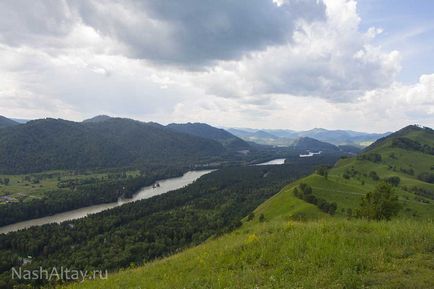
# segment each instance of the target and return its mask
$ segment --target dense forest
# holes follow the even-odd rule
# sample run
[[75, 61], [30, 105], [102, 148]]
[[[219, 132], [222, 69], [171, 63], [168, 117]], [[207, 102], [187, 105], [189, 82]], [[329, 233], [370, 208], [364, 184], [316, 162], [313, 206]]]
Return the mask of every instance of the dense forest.
[[204, 123], [188, 123], [182, 124], [173, 123], [166, 126], [175, 131], [209, 139], [217, 141], [227, 148], [231, 150], [239, 151], [240, 150], [246, 150], [250, 148], [249, 144], [240, 138], [234, 135], [223, 129], [216, 128]]
[[122, 167], [133, 167], [156, 164], [169, 163], [176, 165], [182, 165], [209, 162], [220, 160], [227, 152], [223, 145], [215, 141], [174, 131], [156, 123], [145, 123], [128, 119], [113, 118], [105, 121], [80, 123], [58, 119], [44, 119], [32, 121], [21, 125], [1, 128], [0, 139], [0, 173], [9, 174], [36, 172], [59, 169], [71, 170]]
[[152, 185], [156, 180], [180, 176], [188, 169], [180, 167], [178, 168], [172, 167], [152, 167], [140, 170], [140, 174], [136, 176], [128, 176], [124, 173], [117, 173], [109, 174], [106, 179], [94, 178], [78, 179], [74, 180], [62, 181], [58, 182], [58, 189], [46, 192], [42, 198], [33, 198], [29, 200], [17, 202], [12, 202], [0, 205], [0, 226], [6, 225], [30, 219], [43, 217], [49, 215], [92, 205], [117, 201], [121, 197], [130, 197], [142, 187]]
[[[228, 231], [240, 225], [240, 220], [251, 212], [263, 201], [279, 191], [282, 186], [313, 171], [317, 167], [324, 163], [324, 159], [314, 158], [308, 160], [293, 161], [281, 166], [257, 166], [224, 168], [204, 176], [187, 187], [148, 199], [135, 202], [82, 219], [37, 227], [0, 236], [0, 264], [1, 276], [0, 287], [11, 288], [16, 280], [11, 280], [9, 271], [14, 266], [22, 265], [23, 257], [32, 256], [32, 262], [26, 268], [50, 267], [60, 264], [65, 267], [88, 270], [99, 269], [115, 270], [139, 264], [177, 251]], [[329, 165], [336, 159], [329, 159]], [[37, 286], [42, 284], [32, 284]]]

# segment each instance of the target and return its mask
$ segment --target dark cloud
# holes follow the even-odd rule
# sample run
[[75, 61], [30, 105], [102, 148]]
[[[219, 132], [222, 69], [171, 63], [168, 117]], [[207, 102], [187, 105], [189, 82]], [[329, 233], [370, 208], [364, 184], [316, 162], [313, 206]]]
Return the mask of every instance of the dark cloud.
[[223, 0], [218, 1], [208, 0], [157, 1], [153, 0], [101, 1], [81, 0], [83, 1], [69, 1], [70, 5], [75, 7], [84, 23], [94, 28], [101, 33], [117, 39], [126, 45], [130, 50], [131, 56], [146, 59], [160, 63], [175, 64], [183, 66], [194, 66], [212, 63], [216, 60], [222, 60], [235, 59], [247, 52], [262, 49], [267, 46], [290, 42], [296, 21], [300, 19], [313, 20], [323, 18], [325, 8], [322, 2], [315, 0], [290, 0], [279, 6], [271, 0], [253, 0], [245, 1]]
[[65, 36], [70, 32], [77, 20], [74, 16], [68, 5], [64, 1], [52, 0], [34, 0], [30, 1], [22, 0], [15, 0], [13, 1], [0, 1], [0, 42], [15, 46], [23, 45], [35, 46], [39, 46], [49, 38], [53, 38]]
[[120, 52], [129, 57], [149, 60], [155, 63], [193, 67], [197, 67], [210, 64], [217, 60], [226, 60], [237, 59], [247, 52], [261, 50], [268, 46], [287, 43], [291, 39], [296, 21], [302, 19], [310, 21], [324, 18], [325, 8], [322, 2], [315, 0], [289, 0], [279, 6], [271, 0], [219, 0], [180, 0], [176, 1], [164, 0], [67, 0], [62, 0], [0, 1], [0, 42], [8, 45], [53, 48], [61, 48], [73, 44], [61, 41], [71, 33], [76, 26], [84, 24], [92, 28], [98, 33], [116, 41], [126, 48]]

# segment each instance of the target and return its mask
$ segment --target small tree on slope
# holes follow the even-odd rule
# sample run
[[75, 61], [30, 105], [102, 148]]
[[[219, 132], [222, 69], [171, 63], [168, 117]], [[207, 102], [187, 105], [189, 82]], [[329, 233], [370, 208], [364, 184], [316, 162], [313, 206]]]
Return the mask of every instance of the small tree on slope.
[[395, 193], [392, 186], [389, 184], [382, 182], [377, 186], [373, 192], [368, 192], [365, 197], [362, 198], [360, 208], [357, 213], [357, 216], [361, 218], [365, 218], [373, 220], [390, 220], [394, 216], [396, 216], [401, 208], [401, 206]]

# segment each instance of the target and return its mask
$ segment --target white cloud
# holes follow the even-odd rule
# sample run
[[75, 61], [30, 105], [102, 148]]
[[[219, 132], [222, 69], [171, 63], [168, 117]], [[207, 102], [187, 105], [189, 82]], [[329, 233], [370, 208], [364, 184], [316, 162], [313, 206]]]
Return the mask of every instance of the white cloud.
[[355, 1], [332, 1], [328, 0], [326, 10], [327, 18], [326, 22], [299, 23], [294, 35], [294, 41], [286, 44], [269, 47], [263, 51], [248, 54], [242, 60], [222, 63], [208, 73], [209, 80], [204, 82], [212, 93], [224, 97], [229, 97], [233, 95], [244, 96], [262, 94], [286, 94], [300, 96], [319, 97], [338, 102], [344, 102], [353, 101], [366, 91], [389, 86], [394, 80], [400, 69], [400, 57], [397, 51], [384, 51], [378, 46], [372, 44], [372, 38], [381, 31], [378, 27], [363, 33], [358, 30], [360, 19], [356, 12]]
[[[18, 1], [18, 5], [0, 3], [0, 115], [28, 118], [51, 116], [78, 120], [102, 113], [162, 122], [202, 121], [218, 125], [304, 129], [318, 126], [376, 131], [396, 129], [409, 123], [434, 124], [433, 75], [423, 75], [417, 83], [404, 85], [395, 79], [400, 69], [401, 57], [398, 51], [384, 49], [375, 38], [384, 31], [378, 26], [361, 32], [356, 2], [351, 0], [326, 0], [325, 19], [321, 18], [321, 6], [315, 1], [270, 1], [252, 1], [250, 6], [239, 6], [232, 1], [225, 1], [221, 7], [214, 1], [186, 1], [181, 7], [154, 1], [61, 1], [47, 2], [34, 0], [27, 7], [24, 1]], [[202, 26], [211, 16], [210, 27]], [[300, 20], [295, 14], [301, 14], [305, 20]], [[198, 9], [205, 14], [196, 16]], [[194, 17], [186, 17], [194, 11]]]

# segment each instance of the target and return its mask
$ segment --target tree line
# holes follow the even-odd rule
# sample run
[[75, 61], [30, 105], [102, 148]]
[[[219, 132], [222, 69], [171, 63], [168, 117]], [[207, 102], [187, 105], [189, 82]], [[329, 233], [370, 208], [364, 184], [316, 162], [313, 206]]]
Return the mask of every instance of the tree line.
[[[285, 184], [312, 172], [318, 163], [301, 161], [301, 162], [278, 166], [258, 166], [225, 168], [206, 175], [187, 187], [148, 199], [127, 204], [83, 219], [65, 222], [61, 224], [50, 224], [4, 235], [0, 235], [1, 277], [0, 285], [9, 288], [14, 285], [9, 272], [12, 266], [21, 266], [23, 257], [32, 255], [32, 263], [25, 266], [30, 268], [46, 267], [56, 265], [72, 268], [89, 270], [100, 269], [116, 270], [141, 264], [147, 261], [167, 255], [189, 246], [197, 244], [213, 236], [219, 235], [238, 227], [242, 218], [250, 213], [263, 201], [279, 191]], [[38, 286], [42, 284], [34, 283], [31, 285]]]

